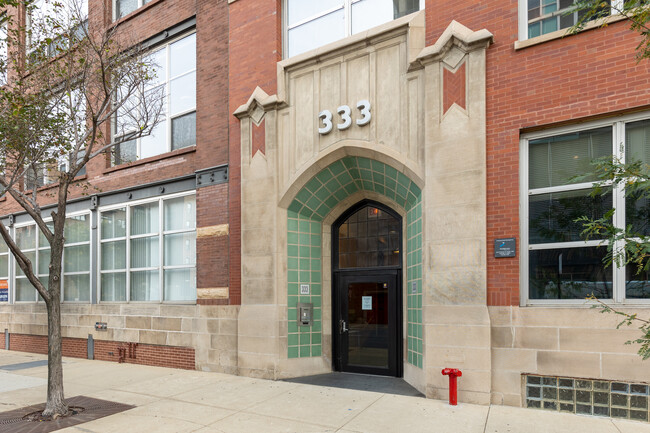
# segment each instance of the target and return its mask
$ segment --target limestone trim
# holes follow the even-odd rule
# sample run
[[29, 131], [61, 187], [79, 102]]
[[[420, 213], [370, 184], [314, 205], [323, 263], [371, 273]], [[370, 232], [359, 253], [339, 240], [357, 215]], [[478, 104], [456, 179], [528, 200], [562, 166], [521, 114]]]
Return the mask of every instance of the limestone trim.
[[211, 237], [220, 237], [229, 235], [229, 224], [221, 224], [205, 227], [201, 227], [197, 228], [197, 232], [196, 236], [198, 240], [200, 238]]
[[480, 49], [487, 49], [493, 41], [493, 34], [485, 29], [473, 31], [456, 21], [452, 21], [443, 33], [433, 45], [424, 48], [418, 55], [415, 60], [411, 65], [411, 69], [417, 69], [431, 63], [436, 62], [441, 60], [456, 46], [466, 53]]
[[396, 152], [375, 143], [358, 140], [343, 140], [328, 148], [319, 154], [314, 160], [304, 163], [301, 168], [289, 182], [285, 190], [280, 192], [278, 205], [283, 208], [287, 208], [300, 190], [314, 176], [334, 162], [347, 156], [357, 156], [375, 160], [391, 166], [411, 179], [421, 190], [425, 187], [424, 174], [420, 168], [411, 164]]
[[216, 288], [197, 288], [197, 299], [228, 299], [229, 295], [229, 287], [220, 287]]
[[277, 93], [278, 101], [287, 101], [287, 72], [298, 67], [303, 67], [311, 63], [320, 63], [332, 58], [356, 51], [363, 47], [375, 45], [382, 41], [394, 38], [401, 34], [407, 34], [407, 60], [409, 64], [415, 61], [418, 55], [425, 46], [425, 11], [422, 10], [365, 31], [334, 42], [277, 63]]

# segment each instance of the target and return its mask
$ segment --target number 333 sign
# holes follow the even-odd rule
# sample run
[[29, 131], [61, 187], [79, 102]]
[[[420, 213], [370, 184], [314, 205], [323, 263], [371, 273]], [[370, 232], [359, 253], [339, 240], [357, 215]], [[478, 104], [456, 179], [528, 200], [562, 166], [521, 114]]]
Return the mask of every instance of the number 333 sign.
[[[333, 127], [333, 116], [331, 111], [327, 110], [323, 110], [318, 115], [319, 123], [319, 127], [318, 131], [320, 135], [325, 135], [332, 131]], [[361, 117], [355, 120], [358, 126], [363, 126], [369, 123], [371, 119], [371, 114], [370, 110], [371, 106], [369, 100], [360, 100], [356, 106], [360, 113]], [[338, 130], [344, 130], [348, 128], [352, 125], [351, 108], [347, 105], [343, 105], [337, 108], [337, 112], [340, 117], [341, 123], [336, 124]]]

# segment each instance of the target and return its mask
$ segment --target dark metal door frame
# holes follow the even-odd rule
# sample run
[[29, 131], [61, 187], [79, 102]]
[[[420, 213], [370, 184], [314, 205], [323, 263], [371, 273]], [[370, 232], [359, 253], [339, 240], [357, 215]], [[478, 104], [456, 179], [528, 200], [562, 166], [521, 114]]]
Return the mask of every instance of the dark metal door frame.
[[[377, 202], [369, 200], [363, 200], [350, 208], [336, 220], [332, 227], [332, 326], [333, 362], [335, 370], [360, 373], [403, 377], [403, 327], [402, 276], [402, 256], [400, 251], [399, 266], [384, 267], [338, 269], [338, 237], [340, 225], [348, 219], [352, 214], [365, 207], [370, 206], [378, 208], [400, 220], [399, 245], [402, 246], [401, 216], [391, 209]], [[381, 369], [370, 367], [364, 367], [348, 366], [346, 361], [347, 351], [347, 337], [340, 327], [340, 319], [344, 318], [347, 322], [347, 283], [356, 281], [371, 282], [389, 282], [389, 369]]]

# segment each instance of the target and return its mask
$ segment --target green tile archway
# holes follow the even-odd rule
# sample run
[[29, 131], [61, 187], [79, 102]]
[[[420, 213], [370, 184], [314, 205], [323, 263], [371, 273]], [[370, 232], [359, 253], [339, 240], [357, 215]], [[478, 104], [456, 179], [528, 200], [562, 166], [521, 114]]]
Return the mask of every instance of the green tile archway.
[[[369, 158], [348, 156], [334, 162], [310, 179], [298, 193], [288, 207], [288, 354], [289, 358], [320, 356], [322, 352], [322, 248], [321, 241], [323, 220], [339, 202], [360, 191], [367, 191], [381, 194], [403, 207], [407, 214], [407, 270], [407, 291], [408, 362], [422, 369], [422, 217], [421, 190], [411, 179], [391, 166]], [[314, 321], [312, 327], [299, 327], [296, 322], [297, 316], [296, 306], [297, 302], [311, 302], [314, 306]], [[310, 295], [300, 295], [300, 284], [310, 284]]]

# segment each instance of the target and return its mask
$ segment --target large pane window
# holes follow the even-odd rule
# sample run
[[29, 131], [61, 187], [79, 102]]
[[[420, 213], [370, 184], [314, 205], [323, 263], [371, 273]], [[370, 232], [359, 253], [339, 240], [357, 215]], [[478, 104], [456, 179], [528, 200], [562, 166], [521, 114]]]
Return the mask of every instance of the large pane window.
[[417, 11], [424, 7], [424, 0], [327, 0], [321, 1], [285, 0], [286, 10], [286, 43], [287, 57], [291, 57], [313, 49], [393, 20]]
[[196, 301], [196, 238], [195, 195], [181, 196], [134, 204], [101, 212], [101, 257], [100, 300], [105, 301]]
[[[621, 301], [627, 299], [650, 298], [650, 285], [647, 272], [637, 272], [635, 264], [622, 268], [602, 264], [607, 252], [606, 242], [601, 239], [585, 240], [582, 235], [583, 224], [575, 221], [584, 215], [591, 219], [600, 219], [614, 207], [613, 222], [617, 227], [631, 226], [638, 234], [650, 235], [650, 202], [626, 193], [622, 185], [605, 186], [602, 194], [592, 198], [590, 193], [596, 179], [589, 175], [595, 168], [590, 164], [594, 159], [614, 156], [628, 162], [639, 160], [647, 164], [650, 160], [650, 120], [630, 121], [619, 119], [595, 128], [552, 135], [541, 133], [530, 136], [522, 141], [528, 160], [524, 162], [527, 166], [522, 195], [526, 217], [522, 219], [523, 268], [522, 273], [527, 276], [527, 287], [521, 298], [531, 301], [548, 300], [581, 300], [592, 293], [600, 298]], [[620, 137], [620, 146], [615, 146], [614, 137]]]
[[[64, 235], [65, 241], [62, 262], [62, 300], [69, 302], [90, 302], [90, 259], [91, 255], [90, 238], [90, 215], [86, 214], [67, 216]], [[49, 268], [51, 254], [48, 241], [35, 224], [16, 227], [15, 232], [15, 239], [18, 246], [31, 262], [37, 276], [46, 288], [48, 284]], [[14, 259], [15, 273], [15, 301], [33, 301], [39, 300], [39, 296], [16, 261]], [[47, 223], [52, 231], [52, 223]], [[0, 260], [2, 260], [2, 253], [0, 253]]]
[[156, 65], [155, 77], [144, 92], [144, 95], [135, 94], [118, 110], [114, 125], [114, 133], [117, 138], [137, 130], [138, 107], [142, 106], [141, 98], [145, 98], [149, 95], [164, 95], [162, 116], [150, 135], [123, 142], [115, 146], [113, 163], [117, 165], [157, 155], [182, 148], [196, 145], [196, 35], [192, 34], [171, 42], [152, 52], [151, 56]]

